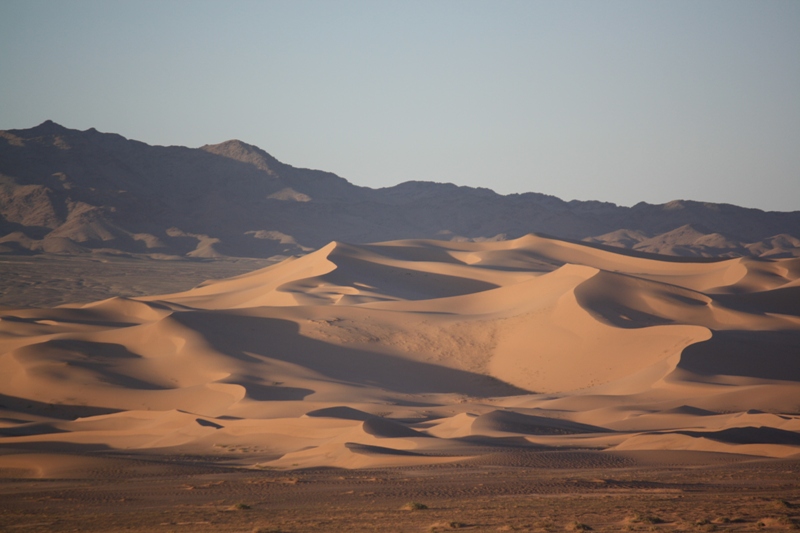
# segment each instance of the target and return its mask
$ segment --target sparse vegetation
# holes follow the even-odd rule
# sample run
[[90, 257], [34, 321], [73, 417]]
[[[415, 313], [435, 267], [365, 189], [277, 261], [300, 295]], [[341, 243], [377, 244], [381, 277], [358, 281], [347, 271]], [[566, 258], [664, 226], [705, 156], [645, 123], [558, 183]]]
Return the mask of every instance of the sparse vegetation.
[[446, 531], [454, 530], [469, 527], [469, 525], [462, 522], [454, 521], [450, 521], [446, 522], [440, 522], [433, 524], [430, 528], [430, 533], [436, 533]]
[[696, 526], [702, 531], [717, 531], [717, 526], [708, 519], [703, 519], [695, 522], [695, 526]]
[[633, 523], [650, 524], [652, 525], [664, 523], [664, 520], [657, 516], [643, 513], [636, 513], [629, 518], [629, 522]]
[[405, 504], [401, 509], [404, 510], [413, 511], [420, 510], [424, 510], [428, 509], [428, 506], [424, 504], [417, 502], [413, 502], [413, 501]]

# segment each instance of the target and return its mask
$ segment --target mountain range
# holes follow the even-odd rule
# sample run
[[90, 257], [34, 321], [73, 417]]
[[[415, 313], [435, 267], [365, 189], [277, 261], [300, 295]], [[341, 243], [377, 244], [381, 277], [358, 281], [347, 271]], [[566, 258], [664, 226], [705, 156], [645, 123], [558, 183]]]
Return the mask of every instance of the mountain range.
[[489, 189], [414, 180], [379, 189], [357, 186], [330, 172], [298, 168], [282, 163], [260, 148], [235, 140], [198, 148], [153, 146], [93, 129], [78, 131], [47, 121], [31, 129], [0, 131], [0, 253], [133, 254], [165, 259], [231, 257], [281, 257], [304, 254], [334, 241], [361, 243], [416, 238], [474, 242], [507, 240], [534, 233], [638, 252], [697, 257], [757, 256], [774, 258], [800, 256], [800, 212], [770, 212], [731, 205], [679, 200], [659, 205], [643, 203], [628, 207], [597, 201], [566, 201], [539, 193], [500, 195]]

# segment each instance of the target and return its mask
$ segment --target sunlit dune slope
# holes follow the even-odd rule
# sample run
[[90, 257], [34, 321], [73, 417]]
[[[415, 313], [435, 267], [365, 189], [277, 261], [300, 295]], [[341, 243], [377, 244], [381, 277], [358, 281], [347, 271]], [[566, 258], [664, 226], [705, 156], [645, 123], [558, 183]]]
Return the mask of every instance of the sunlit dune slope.
[[115, 298], [87, 305], [5, 312], [0, 323], [0, 454], [34, 450], [77, 452], [118, 449], [219, 455], [249, 466], [293, 467], [317, 465], [359, 467], [464, 460], [496, 451], [498, 441], [511, 453], [551, 446], [614, 449], [680, 449], [780, 456], [800, 453], [800, 264], [797, 259], [700, 261], [614, 252], [592, 246], [529, 235], [516, 240], [486, 243], [403, 241], [358, 246], [334, 242], [310, 254], [232, 279], [210, 282], [183, 293], [135, 299]]

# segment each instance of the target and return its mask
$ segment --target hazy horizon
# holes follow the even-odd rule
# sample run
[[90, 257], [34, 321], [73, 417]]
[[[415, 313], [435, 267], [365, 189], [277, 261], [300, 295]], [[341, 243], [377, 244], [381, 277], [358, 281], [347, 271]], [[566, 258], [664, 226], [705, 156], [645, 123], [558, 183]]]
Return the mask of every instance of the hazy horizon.
[[289, 165], [331, 171], [355, 184], [377, 188], [415, 179], [489, 188], [501, 194], [538, 192], [569, 200], [596, 200], [631, 206], [641, 201], [658, 204], [678, 199], [734, 204], [774, 211], [800, 210], [800, 54], [800, 3], [788, 1], [614, 2], [318, 2], [103, 2], [86, 0], [70, 2], [7, 2], [0, 5], [0, 71], [3, 77], [0, 129], [27, 129], [49, 119], [71, 129], [96, 129], [152, 144], [198, 147], [235, 138], [256, 145]]

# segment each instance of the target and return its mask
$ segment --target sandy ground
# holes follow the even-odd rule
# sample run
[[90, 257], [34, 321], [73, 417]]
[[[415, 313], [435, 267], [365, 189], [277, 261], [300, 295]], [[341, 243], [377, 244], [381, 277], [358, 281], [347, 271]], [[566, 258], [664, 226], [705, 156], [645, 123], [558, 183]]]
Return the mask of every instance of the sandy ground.
[[[32, 527], [35, 502], [42, 503], [42, 528], [123, 529], [125, 515], [138, 530], [257, 528], [288, 530], [445, 530], [457, 523], [484, 530], [592, 528], [737, 529], [793, 526], [800, 453], [800, 259], [736, 259], [716, 261], [645, 257], [532, 235], [512, 241], [485, 243], [402, 241], [365, 245], [334, 243], [308, 255], [181, 292], [38, 308], [5, 308], [0, 314], [0, 471], [6, 527]], [[428, 510], [400, 511], [409, 500], [425, 504]]]

